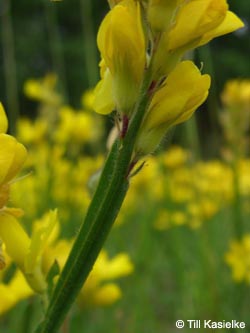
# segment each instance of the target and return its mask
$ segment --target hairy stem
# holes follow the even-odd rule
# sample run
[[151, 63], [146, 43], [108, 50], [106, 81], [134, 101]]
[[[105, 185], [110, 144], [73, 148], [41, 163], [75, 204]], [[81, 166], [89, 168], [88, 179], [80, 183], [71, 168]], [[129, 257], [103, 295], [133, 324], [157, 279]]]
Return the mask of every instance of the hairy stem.
[[150, 85], [151, 77], [150, 68], [145, 73], [140, 96], [134, 111], [134, 116], [131, 120], [130, 125], [124, 138], [118, 138], [114, 144], [108, 157], [101, 176], [100, 181], [88, 210], [84, 223], [82, 225], [54, 291], [44, 320], [40, 325], [36, 332], [43, 333], [53, 333], [57, 331], [65, 317], [92, 268], [97, 257], [118, 214], [129, 187], [128, 172], [130, 165], [137, 133], [139, 129], [150, 98], [148, 91]]

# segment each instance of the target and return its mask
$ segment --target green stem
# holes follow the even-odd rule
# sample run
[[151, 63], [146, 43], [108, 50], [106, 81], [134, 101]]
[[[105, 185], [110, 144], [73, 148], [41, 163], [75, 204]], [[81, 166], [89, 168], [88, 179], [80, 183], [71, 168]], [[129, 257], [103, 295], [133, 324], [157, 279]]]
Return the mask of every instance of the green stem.
[[137, 133], [141, 124], [149, 99], [147, 92], [150, 85], [151, 75], [150, 68], [145, 73], [140, 96], [135, 112], [127, 133], [124, 139], [120, 138], [114, 144], [104, 167], [100, 181], [85, 218], [67, 261], [56, 286], [44, 320], [41, 324], [36, 332], [43, 333], [53, 333], [57, 331], [66, 315], [93, 266], [96, 259], [106, 239], [120, 209], [128, 189], [129, 185], [127, 174], [130, 165]]

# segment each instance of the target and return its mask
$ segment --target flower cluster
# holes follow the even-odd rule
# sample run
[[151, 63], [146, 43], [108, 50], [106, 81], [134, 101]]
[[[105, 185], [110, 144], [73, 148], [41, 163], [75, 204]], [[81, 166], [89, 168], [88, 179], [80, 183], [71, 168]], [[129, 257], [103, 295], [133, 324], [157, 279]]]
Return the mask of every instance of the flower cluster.
[[[201, 74], [199, 69], [190, 61], [180, 61], [186, 51], [205, 44], [214, 38], [233, 31], [243, 26], [241, 20], [229, 10], [226, 0], [201, 0], [197, 1], [171, 0], [124, 0], [122, 1], [109, 1], [111, 9], [102, 22], [98, 34], [97, 41], [101, 56], [100, 69], [101, 79], [95, 90], [94, 107], [97, 113], [107, 114], [114, 110], [127, 122], [133, 117], [140, 94], [145, 93], [149, 94], [150, 98], [136, 142], [135, 152], [138, 157], [153, 152], [169, 128], [190, 118], [193, 113], [206, 99], [210, 85], [210, 76]], [[150, 82], [147, 92], [141, 92], [145, 75], [150, 75]]]

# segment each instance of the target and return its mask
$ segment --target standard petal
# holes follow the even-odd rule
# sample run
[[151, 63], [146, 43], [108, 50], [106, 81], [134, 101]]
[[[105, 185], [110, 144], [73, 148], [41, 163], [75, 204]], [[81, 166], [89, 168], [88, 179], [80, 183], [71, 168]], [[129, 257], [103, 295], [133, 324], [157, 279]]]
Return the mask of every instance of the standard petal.
[[230, 33], [239, 29], [243, 27], [245, 25], [244, 24], [240, 18], [232, 12], [228, 10], [226, 16], [220, 25], [214, 29], [211, 30], [203, 36], [199, 44], [199, 46], [203, 45], [207, 43], [214, 38]]
[[181, 8], [177, 16], [176, 20], [176, 24], [170, 32], [169, 37], [169, 49], [172, 50], [182, 47], [186, 47], [188, 48], [191, 43], [193, 48], [193, 43], [196, 39], [199, 45], [199, 40], [204, 34], [217, 27], [225, 18], [228, 6], [225, 0], [197, 0], [188, 2]]

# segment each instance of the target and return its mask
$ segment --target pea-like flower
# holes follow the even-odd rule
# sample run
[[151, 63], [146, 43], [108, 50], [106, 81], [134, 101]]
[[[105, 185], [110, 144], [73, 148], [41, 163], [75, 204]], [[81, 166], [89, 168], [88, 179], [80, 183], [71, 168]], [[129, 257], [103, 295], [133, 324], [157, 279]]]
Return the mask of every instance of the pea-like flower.
[[175, 69], [170, 73], [154, 96], [150, 104], [144, 120], [138, 135], [136, 146], [136, 151], [138, 155], [144, 155], [154, 151], [169, 128], [185, 121], [189, 119], [197, 108], [204, 102], [208, 94], [208, 90], [210, 86], [210, 78], [208, 74], [202, 75], [197, 67], [190, 61], [183, 61], [177, 65]]
[[9, 194], [9, 189], [10, 183], [19, 171], [23, 164], [25, 160], [27, 153], [25, 147], [21, 144], [12, 136], [6, 134], [8, 125], [8, 121], [3, 107], [0, 102], [0, 213], [1, 213], [8, 200]]
[[167, 75], [176, 65], [186, 51], [198, 47], [207, 43], [212, 39], [231, 32], [232, 32], [244, 26], [243, 22], [232, 12], [228, 10], [228, 5], [226, 0], [192, 0], [188, 1], [185, 1], [177, 6], [168, 29], [162, 32], [156, 52], [154, 60], [154, 79]]
[[[146, 61], [145, 43], [145, 39], [141, 21], [141, 11], [139, 2], [132, 0], [124, 0], [114, 6], [104, 19], [100, 27], [97, 38], [97, 44], [105, 63], [106, 70], [102, 80], [102, 89], [99, 83], [99, 91], [110, 89], [111, 84], [111, 92], [115, 107], [120, 112], [129, 114], [137, 99]], [[105, 114], [112, 111], [99, 107], [95, 111]]]

